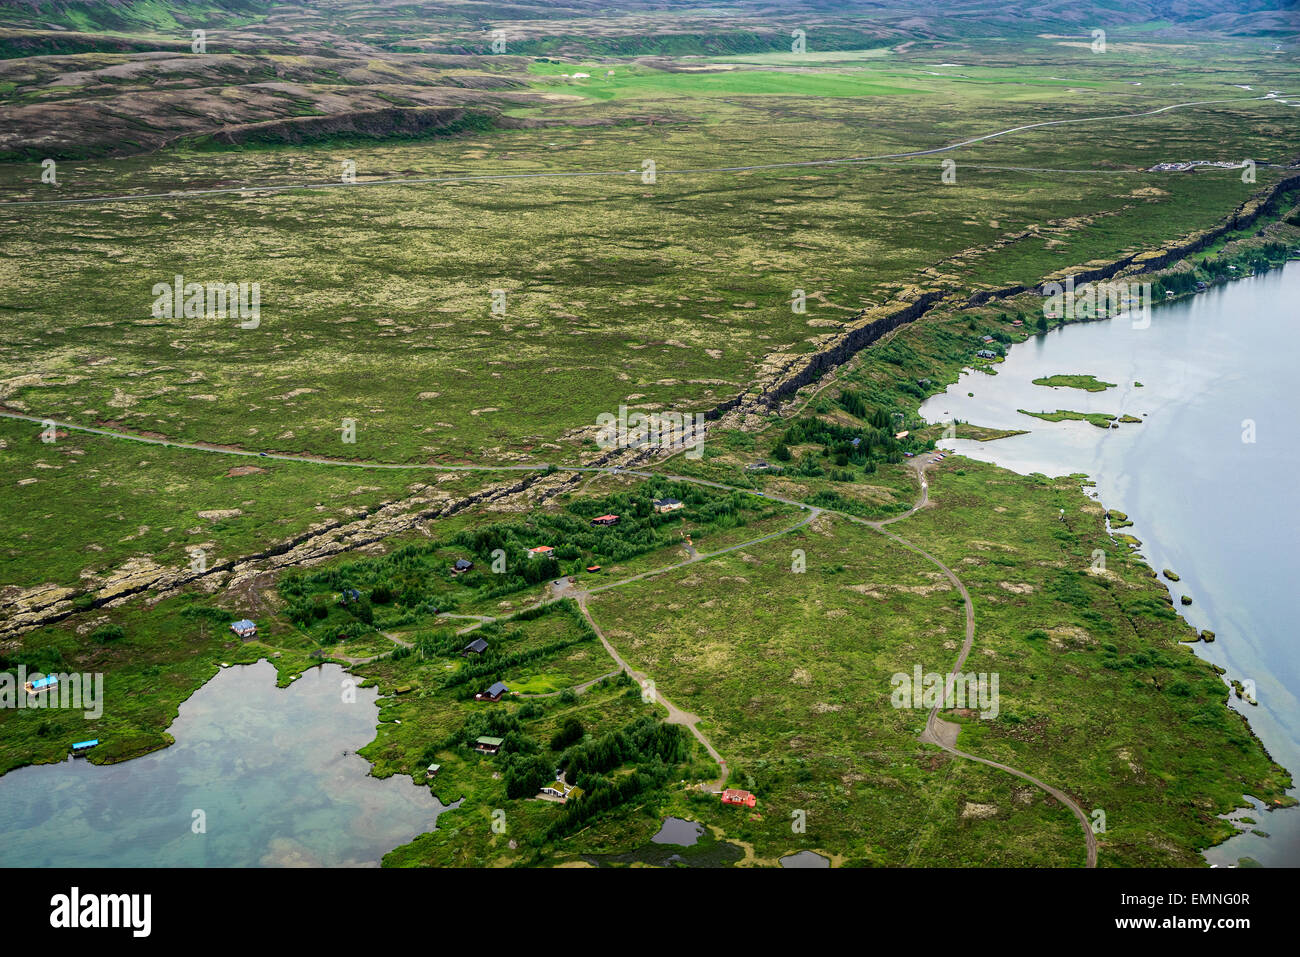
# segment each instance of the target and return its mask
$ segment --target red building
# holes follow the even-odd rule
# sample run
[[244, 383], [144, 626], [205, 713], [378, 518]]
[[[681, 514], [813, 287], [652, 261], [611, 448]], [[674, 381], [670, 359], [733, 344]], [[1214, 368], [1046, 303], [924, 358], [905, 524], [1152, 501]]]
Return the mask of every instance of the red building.
[[752, 808], [756, 806], [756, 797], [750, 792], [739, 789], [725, 789], [722, 793], [721, 801], [724, 804], [748, 807]]
[[607, 514], [595, 518], [590, 522], [594, 526], [613, 526], [619, 522], [619, 515]]

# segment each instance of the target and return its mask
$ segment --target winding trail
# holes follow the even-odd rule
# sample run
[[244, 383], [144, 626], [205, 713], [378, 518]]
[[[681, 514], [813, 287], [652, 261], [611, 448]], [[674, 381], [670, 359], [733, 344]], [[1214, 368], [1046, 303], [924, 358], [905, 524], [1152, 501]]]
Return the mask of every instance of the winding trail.
[[619, 668], [577, 685], [571, 688], [547, 693], [528, 693], [515, 692], [515, 697], [527, 699], [536, 698], [547, 698], [556, 697], [563, 694], [565, 690], [571, 691], [576, 695], [582, 694], [605, 679], [614, 677], [622, 673]]
[[[920, 484], [921, 497], [908, 511], [884, 520], [870, 521], [837, 510], [817, 508], [788, 498], [693, 477], [602, 466], [500, 465], [490, 466], [375, 463], [242, 450], [199, 443], [187, 443], [0, 411], [0, 417], [171, 448], [271, 460], [367, 469], [461, 471], [543, 471], [549, 469], [656, 477], [762, 497], [808, 511], [804, 519], [791, 527], [708, 553], [699, 553], [689, 547], [687, 560], [586, 590], [559, 591], [543, 604], [572, 597], [617, 667], [642, 684], [668, 712], [667, 722], [686, 726], [720, 768], [720, 778], [705, 788], [721, 789], [729, 773], [726, 761], [699, 728], [700, 717], [676, 706], [623, 659], [591, 616], [587, 603], [589, 595], [635, 582], [786, 535], [808, 524], [826, 511], [867, 527], [924, 558], [940, 570], [961, 595], [965, 609], [965, 639], [949, 676], [958, 675], [974, 645], [975, 625], [973, 603], [967, 588], [949, 567], [927, 551], [889, 530], [889, 526], [917, 513], [929, 503], [926, 467], [934, 463], [931, 455], [920, 456], [910, 464]], [[640, 169], [544, 171], [418, 178], [389, 178], [354, 182], [278, 184], [44, 200], [5, 201], [0, 207], [54, 206], [185, 199], [225, 194], [272, 193], [299, 190], [346, 189], [375, 186], [410, 186], [519, 180], [640, 176]], [[1012, 127], [935, 148], [877, 155], [749, 165], [656, 170], [656, 175], [673, 176], [734, 173], [810, 167], [849, 166], [932, 156], [1024, 131], [1074, 124], [1091, 124], [1151, 116], [1197, 106], [1282, 98], [1272, 94], [1175, 103], [1143, 112], [1053, 120]], [[1068, 794], [1017, 768], [957, 749], [960, 725], [939, 717], [940, 706], [933, 707], [919, 741], [939, 747], [949, 754], [1003, 771], [1031, 783], [1069, 808], [1084, 829], [1088, 868], [1096, 867], [1097, 841], [1086, 813]], [[482, 616], [458, 633], [466, 633], [497, 619]], [[342, 659], [351, 665], [366, 664], [380, 655]], [[616, 671], [576, 686], [579, 694]], [[397, 646], [411, 647], [410, 641], [385, 633]], [[990, 169], [1027, 170], [1031, 167], [986, 167]], [[520, 697], [549, 697], [560, 692]], [[1107, 173], [1144, 171], [1097, 171]]]
[[[1096, 868], [1098, 844], [1088, 816], [1075, 800], [1062, 791], [1017, 768], [963, 751], [956, 747], [961, 725], [939, 717], [940, 705], [936, 705], [928, 714], [926, 725], [919, 739], [924, 743], [932, 744], [953, 755], [998, 769], [1027, 781], [1049, 794], [1070, 809], [1084, 830], [1087, 856], [1087, 867]], [[915, 514], [928, 503], [928, 482], [925, 476], [925, 467], [933, 463], [933, 452], [914, 460], [912, 467], [917, 474], [921, 489], [921, 498], [911, 510], [889, 519], [873, 522], [846, 515], [850, 520], [870, 526], [884, 536], [923, 557], [936, 566], [956, 588], [963, 599], [965, 611], [965, 638], [957, 659], [949, 674], [950, 679], [959, 674], [973, 646], [975, 631], [973, 602], [967, 588], [949, 567], [927, 551], [888, 530], [886, 526]]]
[[[803, 519], [792, 526], [710, 552], [700, 553], [691, 548], [685, 560], [588, 589], [558, 588], [550, 597], [520, 612], [572, 597], [615, 663], [640, 683], [650, 679], [631, 668], [601, 631], [587, 607], [588, 596], [670, 572], [708, 559], [773, 540], [802, 528], [826, 512], [872, 529], [933, 563], [959, 592], [965, 605], [965, 640], [950, 675], [958, 675], [974, 645], [975, 627], [973, 603], [967, 588], [948, 566], [919, 546], [887, 529], [929, 505], [926, 468], [934, 464], [934, 453], [922, 453], [909, 463], [920, 486], [920, 497], [910, 509], [888, 519], [868, 520], [838, 510], [818, 507], [780, 495], [684, 475], [615, 466], [498, 465], [429, 465], [364, 462], [233, 449], [197, 443], [186, 443], [112, 430], [78, 425], [12, 412], [0, 412], [0, 417], [107, 436], [118, 439], [187, 450], [331, 466], [383, 469], [458, 471], [556, 471], [601, 473], [648, 478], [662, 478], [727, 492], [751, 495], [807, 511]], [[962, 751], [956, 747], [960, 725], [940, 718], [938, 705], [930, 711], [920, 742], [934, 745], [955, 756], [1001, 770], [1035, 785], [1069, 808], [1084, 829], [1088, 868], [1095, 868], [1098, 845], [1088, 817], [1078, 803], [1067, 794], [1020, 769]], [[722, 770], [719, 779], [703, 787], [719, 791], [729, 775], [726, 762], [698, 726], [701, 718], [672, 704], [655, 686], [654, 698], [668, 710], [668, 723], [685, 725]], [[473, 622], [456, 633], [466, 634], [489, 622], [511, 620], [519, 612], [502, 617], [451, 615], [441, 616]], [[362, 658], [337, 657], [351, 665], [362, 665], [380, 658], [381, 654]], [[385, 635], [398, 644], [409, 647], [410, 643], [391, 635]], [[607, 675], [578, 687], [581, 692]]]
[[632, 668], [608, 640], [591, 615], [586, 603], [588, 595], [580, 592], [575, 599], [580, 610], [609, 654], [619, 667], [642, 686], [644, 694], [648, 691], [657, 703], [665, 707], [668, 713], [666, 723], [682, 725], [688, 729], [719, 767], [720, 773], [716, 781], [701, 785], [701, 790], [718, 791], [724, 787], [730, 771], [726, 761], [699, 728], [700, 717], [675, 705], [659, 691], [657, 684], [643, 673]]
[[[923, 557], [941, 571], [962, 597], [965, 611], [965, 638], [949, 676], [959, 674], [973, 646], [976, 629], [973, 602], [968, 589], [952, 569], [926, 550], [891, 531], [887, 527], [915, 515], [929, 504], [929, 486], [925, 470], [935, 463], [934, 453], [924, 453], [909, 463], [920, 487], [920, 498], [906, 511], [886, 519], [870, 520], [835, 510], [819, 508], [777, 495], [746, 489], [698, 478], [628, 469], [606, 470], [645, 477], [656, 476], [717, 489], [754, 495], [808, 510], [809, 514], [800, 522], [786, 529], [735, 545], [588, 590], [563, 590], [550, 600], [572, 597], [616, 664], [645, 687], [646, 676], [632, 668], [608, 640], [591, 615], [586, 601], [590, 595], [651, 577], [707, 559], [782, 536], [806, 525], [824, 512], [830, 512], [851, 522], [869, 527], [895, 543]], [[949, 754], [994, 768], [1027, 781], [1054, 798], [1070, 810], [1084, 829], [1087, 868], [1096, 868], [1098, 845], [1089, 818], [1077, 801], [1061, 790], [1018, 768], [960, 750], [956, 745], [961, 725], [939, 717], [940, 706], [936, 705], [928, 714], [926, 725], [919, 739], [922, 743], [935, 745]], [[698, 726], [700, 717], [673, 705], [654, 685], [653, 692], [657, 701], [668, 710], [668, 722], [686, 726], [721, 768], [719, 780], [705, 789], [721, 790], [729, 773], [725, 761]]]

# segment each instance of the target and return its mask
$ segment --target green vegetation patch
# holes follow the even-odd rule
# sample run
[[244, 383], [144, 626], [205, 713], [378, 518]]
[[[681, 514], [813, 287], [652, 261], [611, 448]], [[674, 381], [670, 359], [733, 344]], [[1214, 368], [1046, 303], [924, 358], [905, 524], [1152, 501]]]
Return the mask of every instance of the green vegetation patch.
[[1099, 380], [1090, 374], [1056, 374], [1050, 376], [1035, 378], [1032, 383], [1040, 386], [1073, 388], [1091, 392], [1099, 392], [1114, 387], [1118, 384]]
[[1069, 420], [1076, 421], [1084, 421], [1101, 428], [1109, 428], [1113, 422], [1117, 419], [1116, 415], [1104, 413], [1057, 410], [1053, 412], [1031, 412], [1019, 408], [1019, 413], [1052, 422], [1057, 422]]

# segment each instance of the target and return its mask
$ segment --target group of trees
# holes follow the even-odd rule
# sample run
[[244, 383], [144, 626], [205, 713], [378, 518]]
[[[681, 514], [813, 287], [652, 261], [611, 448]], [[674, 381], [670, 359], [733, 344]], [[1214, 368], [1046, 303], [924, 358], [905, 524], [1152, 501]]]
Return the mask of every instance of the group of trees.
[[665, 784], [673, 775], [673, 768], [667, 765], [658, 764], [638, 768], [630, 774], [613, 779], [605, 778], [588, 779], [577, 783], [585, 790], [581, 800], [567, 803], [562, 816], [553, 823], [546, 833], [546, 838], [550, 840], [557, 839], [580, 829], [597, 816], [613, 808], [627, 803], [644, 793]]
[[[454, 542], [484, 559], [499, 548], [507, 557], [506, 575], [514, 574], [541, 581], [564, 572], [564, 564], [584, 560], [583, 556], [612, 562], [623, 561], [676, 541], [671, 529], [681, 523], [684, 512], [661, 514], [654, 512], [653, 500], [669, 496], [681, 500], [689, 517], [701, 525], [730, 528], [743, 523], [743, 511], [758, 507], [744, 495], [718, 495], [688, 484], [651, 481], [635, 490], [619, 492], [599, 498], [581, 498], [571, 503], [563, 513], [540, 512], [530, 516], [528, 522], [501, 522], [462, 532]], [[554, 547], [554, 559], [524, 559], [516, 558], [539, 544]], [[591, 526], [591, 519], [604, 514], [619, 515], [619, 523], [611, 526]], [[545, 575], [533, 573], [547, 568]]]
[[[417, 621], [423, 616], [456, 608], [460, 600], [488, 600], [579, 571], [593, 561], [619, 562], [678, 542], [675, 530], [686, 518], [705, 528], [730, 528], [746, 524], [745, 512], [769, 508], [766, 504], [741, 494], [720, 494], [689, 484], [654, 478], [635, 488], [599, 498], [578, 498], [562, 512], [538, 511], [521, 520], [497, 522], [461, 532], [449, 540], [405, 545], [386, 555], [364, 558], [307, 573], [296, 571], [285, 575], [278, 586], [286, 604], [285, 614], [296, 626], [319, 636], [322, 643], [380, 627], [397, 627]], [[664, 514], [654, 512], [654, 499], [677, 497], [686, 509]], [[474, 569], [452, 576], [450, 554], [472, 560]], [[617, 514], [621, 520], [613, 526], [593, 526], [590, 519], [605, 513]], [[542, 558], [529, 556], [530, 548], [548, 544], [555, 550]]]
[[668, 764], [678, 764], [688, 760], [690, 752], [689, 734], [679, 725], [665, 724], [650, 716], [644, 716], [622, 728], [608, 732], [595, 740], [579, 743], [565, 750], [560, 758], [559, 765], [574, 782], [583, 774], [600, 774], [627, 763], [637, 764], [658, 761]]
[[476, 681], [489, 684], [500, 679], [503, 672], [540, 659], [550, 657], [572, 646], [589, 640], [591, 635], [581, 634], [577, 637], [553, 642], [531, 649], [505, 653], [496, 651], [494, 647], [490, 647], [479, 660], [467, 663], [444, 678], [441, 684], [445, 689]]
[[507, 755], [503, 762], [503, 780], [505, 785], [507, 798], [512, 799], [528, 798], [537, 794], [541, 788], [553, 780], [554, 764], [545, 757], [533, 754], [514, 753]]
[[1203, 258], [1194, 268], [1163, 273], [1153, 284], [1153, 298], [1164, 298], [1164, 292], [1173, 292], [1176, 296], [1194, 291], [1197, 282], [1203, 279], [1213, 282], [1255, 272], [1263, 272], [1284, 262], [1290, 257], [1290, 249], [1285, 242], [1271, 241], [1250, 248], [1237, 254]]
[[[799, 418], [787, 428], [773, 454], [784, 462], [793, 458], [788, 446], [813, 443], [823, 446], [820, 456], [806, 453], [786, 469], [788, 474], [806, 477], [828, 476], [836, 481], [852, 481], [855, 476], [850, 467], [861, 468], [864, 474], [873, 474], [879, 461], [896, 462], [901, 460], [902, 445], [889, 430], [891, 426], [888, 414], [881, 408], [865, 416], [870, 424], [865, 428], [848, 427], [813, 417]], [[847, 405], [866, 411], [860, 404], [862, 400], [856, 393], [848, 392]], [[841, 396], [841, 403], [847, 401]]]
[[581, 722], [573, 716], [566, 720], [558, 731], [553, 736], [550, 743], [550, 747], [552, 751], [560, 752], [584, 738], [585, 730]]

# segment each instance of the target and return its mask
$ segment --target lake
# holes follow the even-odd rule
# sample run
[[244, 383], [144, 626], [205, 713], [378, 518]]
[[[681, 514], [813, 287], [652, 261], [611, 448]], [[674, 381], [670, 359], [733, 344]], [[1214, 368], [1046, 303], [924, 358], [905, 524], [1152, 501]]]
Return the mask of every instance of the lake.
[[[356, 688], [354, 703], [344, 703], [341, 689], [346, 673], [336, 664], [306, 671], [287, 688], [277, 689], [273, 665], [263, 662], [224, 669], [183, 704], [169, 731], [176, 741], [168, 748], [119, 764], [98, 767], [83, 760], [21, 768], [0, 777], [0, 866], [125, 867], [376, 866], [385, 852], [433, 828], [443, 807], [427, 788], [402, 775], [380, 781], [369, 776], [370, 764], [354, 752], [375, 738], [377, 689]], [[202, 811], [207, 833], [194, 833], [195, 811]]]
[[[1295, 419], [1300, 390], [1300, 262], [1282, 269], [1213, 287], [1195, 297], [1154, 307], [1148, 328], [1136, 328], [1129, 317], [1067, 325], [1012, 347], [995, 375], [967, 370], [944, 394], [931, 397], [920, 409], [927, 422], [957, 420], [983, 426], [1032, 430], [1030, 434], [988, 442], [944, 440], [940, 446], [1023, 473], [1088, 474], [1101, 504], [1126, 513], [1135, 527], [1122, 529], [1144, 542], [1139, 550], [1155, 570], [1174, 569], [1181, 581], [1168, 583], [1176, 601], [1186, 593], [1195, 603], [1174, 606], [1194, 627], [1216, 631], [1215, 643], [1195, 645], [1197, 653], [1228, 670], [1227, 677], [1254, 682], [1258, 708], [1232, 698], [1274, 758], [1296, 776], [1300, 769], [1300, 647], [1294, 638], [1300, 608], [1295, 541], [1300, 522], [1300, 430]], [[1270, 837], [1243, 834], [1205, 854], [1212, 863], [1230, 864], [1247, 855], [1267, 865], [1300, 866], [1300, 809], [1253, 815]], [[1016, 410], [1122, 413], [1142, 417], [1142, 422], [1105, 430], [1083, 421], [1044, 422]], [[1032, 385], [1035, 377], [1086, 373], [1117, 386], [1096, 393]]]

